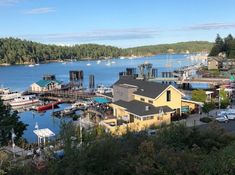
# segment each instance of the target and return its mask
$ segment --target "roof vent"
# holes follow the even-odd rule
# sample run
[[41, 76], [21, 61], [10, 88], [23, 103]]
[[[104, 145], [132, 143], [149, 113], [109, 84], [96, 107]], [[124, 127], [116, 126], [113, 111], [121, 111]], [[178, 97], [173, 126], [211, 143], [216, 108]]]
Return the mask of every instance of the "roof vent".
[[150, 106], [149, 108], [149, 106], [145, 106], [145, 110], [148, 111], [149, 111]]
[[145, 89], [141, 89], [139, 90], [143, 92], [144, 90]]

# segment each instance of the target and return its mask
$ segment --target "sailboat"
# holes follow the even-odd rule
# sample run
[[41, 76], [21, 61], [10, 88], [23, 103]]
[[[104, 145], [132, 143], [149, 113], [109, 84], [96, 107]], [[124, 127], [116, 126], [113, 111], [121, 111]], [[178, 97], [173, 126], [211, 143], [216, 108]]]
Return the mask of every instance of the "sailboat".
[[31, 64], [28, 65], [28, 67], [34, 67], [36, 65], [34, 64], [33, 63], [32, 58], [31, 60]]
[[106, 66], [110, 66], [111, 64], [110, 60], [108, 60], [106, 64]]
[[39, 66], [40, 65], [39, 60], [37, 57], [37, 64], [36, 62], [35, 66]]

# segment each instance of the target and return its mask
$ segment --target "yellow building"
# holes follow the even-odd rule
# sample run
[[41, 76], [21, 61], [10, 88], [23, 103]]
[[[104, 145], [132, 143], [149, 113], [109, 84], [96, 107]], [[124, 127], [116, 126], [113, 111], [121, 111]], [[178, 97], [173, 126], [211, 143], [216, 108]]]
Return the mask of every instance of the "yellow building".
[[121, 77], [113, 86], [113, 103], [110, 105], [113, 109], [113, 114], [116, 118], [105, 120], [101, 122], [101, 125], [105, 126], [107, 130], [114, 134], [124, 134], [127, 130], [138, 131], [143, 130], [152, 126], [158, 126], [164, 123], [168, 125], [171, 121], [171, 116], [175, 114], [181, 115], [181, 100], [183, 95], [181, 92], [171, 85], [162, 84], [158, 83], [134, 79], [130, 77]]
[[204, 103], [191, 100], [183, 99], [181, 101], [181, 105], [182, 107], [181, 108], [182, 112], [187, 113], [199, 113], [203, 110], [201, 108], [203, 107]]

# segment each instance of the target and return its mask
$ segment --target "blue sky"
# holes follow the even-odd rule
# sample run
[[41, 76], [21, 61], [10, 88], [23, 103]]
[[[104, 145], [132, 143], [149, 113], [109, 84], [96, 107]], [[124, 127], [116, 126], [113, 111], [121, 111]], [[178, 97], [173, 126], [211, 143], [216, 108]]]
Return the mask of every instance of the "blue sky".
[[129, 47], [154, 44], [172, 43], [183, 41], [199, 40], [214, 41], [217, 33], [224, 37], [230, 33], [235, 35], [235, 15], [234, 10], [235, 4], [235, 0], [140, 0], [0, 0], [0, 37], [16, 37], [35, 41], [43, 43], [56, 44], [71, 44], [94, 43], [112, 45], [120, 47]]

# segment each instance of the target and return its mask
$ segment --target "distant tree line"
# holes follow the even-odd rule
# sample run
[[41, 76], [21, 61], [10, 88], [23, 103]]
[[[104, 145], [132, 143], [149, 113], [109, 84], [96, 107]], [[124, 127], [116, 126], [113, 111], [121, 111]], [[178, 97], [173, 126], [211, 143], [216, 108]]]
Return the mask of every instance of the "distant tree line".
[[215, 40], [214, 46], [213, 46], [211, 51], [209, 55], [212, 56], [217, 56], [221, 53], [225, 53], [228, 58], [235, 58], [235, 38], [230, 34], [226, 37], [224, 39], [219, 36], [221, 35], [217, 34], [217, 36]]
[[46, 62], [56, 60], [75, 59], [77, 60], [86, 58], [90, 58], [94, 59], [99, 58], [114, 57], [118, 57], [121, 55], [122, 51], [120, 48], [109, 46], [93, 44], [87, 44], [70, 46], [64, 46], [50, 45], [42, 44], [30, 41], [23, 40], [12, 38], [7, 38], [3, 39], [0, 39], [0, 63], [14, 64], [35, 63]]
[[84, 44], [80, 45], [68, 46], [48, 45], [30, 41], [13, 38], [2, 38], [0, 41], [0, 64], [27, 64], [47, 62], [62, 60], [71, 59], [79, 60], [84, 59], [92, 59], [109, 58], [113, 58], [123, 56], [130, 56], [134, 55], [139, 56], [150, 56], [163, 53], [168, 53], [169, 48], [175, 53], [185, 53], [186, 51], [193, 52], [206, 52], [210, 51], [212, 47], [212, 43], [199, 41], [185, 42], [170, 44], [156, 45], [139, 47], [123, 49], [121, 48], [110, 46], [94, 44]]
[[131, 48], [126, 49], [126, 52], [130, 54], [137, 55], [144, 55], [148, 56], [164, 53], [168, 53], [170, 49], [172, 53], [184, 53], [188, 52], [190, 53], [205, 52], [209, 52], [211, 49], [213, 45], [212, 43], [205, 41], [191, 41], [189, 42], [182, 42], [171, 44], [163, 44], [157, 45], [143, 46], [139, 47]]

